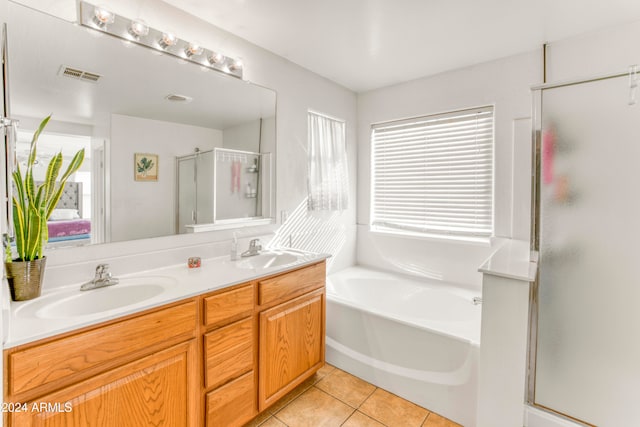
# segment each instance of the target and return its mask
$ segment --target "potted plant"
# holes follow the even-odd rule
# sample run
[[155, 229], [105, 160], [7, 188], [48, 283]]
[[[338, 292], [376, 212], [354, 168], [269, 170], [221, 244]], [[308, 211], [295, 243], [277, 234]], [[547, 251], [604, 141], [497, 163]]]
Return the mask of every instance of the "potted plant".
[[43, 253], [44, 247], [48, 241], [48, 229], [47, 222], [62, 195], [67, 180], [81, 165], [84, 159], [84, 149], [78, 151], [67, 168], [58, 181], [58, 177], [62, 167], [63, 157], [61, 151], [53, 156], [46, 169], [45, 179], [36, 187], [33, 175], [33, 169], [36, 159], [36, 147], [39, 136], [51, 118], [50, 114], [40, 124], [33, 136], [30, 146], [29, 154], [24, 175], [20, 169], [20, 165], [16, 162], [16, 168], [12, 175], [15, 191], [13, 198], [13, 223], [15, 243], [16, 257], [12, 257], [11, 247], [7, 245], [5, 257], [5, 266], [12, 297], [16, 301], [26, 300], [38, 297], [40, 293], [46, 259]]

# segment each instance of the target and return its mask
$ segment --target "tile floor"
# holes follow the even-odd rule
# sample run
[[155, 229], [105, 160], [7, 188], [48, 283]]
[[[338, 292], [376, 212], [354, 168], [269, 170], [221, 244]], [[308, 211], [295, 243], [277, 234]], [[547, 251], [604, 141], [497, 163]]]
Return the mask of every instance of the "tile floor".
[[353, 427], [461, 427], [460, 425], [390, 393], [348, 373], [327, 364], [312, 377], [285, 396], [266, 411], [244, 427], [331, 427], [336, 426]]

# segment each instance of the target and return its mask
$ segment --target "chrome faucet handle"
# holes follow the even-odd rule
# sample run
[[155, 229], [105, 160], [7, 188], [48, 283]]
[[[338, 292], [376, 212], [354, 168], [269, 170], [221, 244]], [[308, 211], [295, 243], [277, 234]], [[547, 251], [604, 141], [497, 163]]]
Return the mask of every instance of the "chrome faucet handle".
[[260, 240], [261, 239], [252, 239], [249, 244], [249, 246], [248, 250], [242, 253], [240, 257], [245, 257], [259, 255], [261, 250], [262, 250], [262, 246]]
[[111, 272], [109, 272], [109, 268], [110, 268], [109, 264], [99, 264], [96, 268], [95, 274], [95, 278], [98, 279], [102, 279], [111, 277]]
[[100, 264], [96, 266], [95, 275], [93, 279], [81, 285], [80, 290], [83, 291], [95, 289], [114, 285], [119, 283], [119, 278], [113, 278], [112, 274], [109, 270], [110, 267], [109, 264]]

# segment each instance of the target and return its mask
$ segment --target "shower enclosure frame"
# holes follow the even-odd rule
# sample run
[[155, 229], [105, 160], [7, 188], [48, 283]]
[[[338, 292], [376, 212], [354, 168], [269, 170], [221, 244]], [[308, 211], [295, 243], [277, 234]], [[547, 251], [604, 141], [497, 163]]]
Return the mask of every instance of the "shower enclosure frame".
[[[531, 144], [532, 148], [531, 181], [531, 217], [530, 240], [530, 260], [538, 263], [540, 246], [540, 227], [541, 187], [540, 183], [541, 175], [542, 116], [543, 91], [629, 76], [629, 71], [616, 73], [603, 74], [585, 78], [537, 85], [531, 87], [532, 97], [532, 123]], [[538, 344], [539, 294], [539, 273], [530, 288], [529, 311], [529, 335], [528, 339], [529, 345], [527, 356], [526, 397], [526, 403], [535, 408], [563, 419], [587, 427], [592, 427], [592, 425], [547, 407], [535, 403], [536, 367]]]
[[[174, 203], [175, 221], [175, 233], [179, 235], [180, 227], [180, 202], [179, 198], [180, 184], [180, 162], [192, 159], [196, 160], [200, 155], [212, 153], [213, 157], [213, 174], [212, 181], [214, 194], [212, 198], [212, 221], [210, 225], [219, 229], [237, 226], [270, 224], [274, 222], [275, 190], [274, 161], [272, 152], [262, 152], [264, 153], [218, 147], [206, 150], [199, 150], [194, 153], [176, 157], [175, 166], [175, 182], [176, 194]], [[246, 156], [254, 156], [259, 159], [257, 182], [257, 197], [261, 197], [260, 201], [256, 200], [256, 206], [260, 208], [261, 214], [252, 216], [227, 219], [218, 219], [217, 210], [218, 197], [215, 193], [218, 184], [217, 175], [217, 157], [219, 153], [227, 153], [231, 155]], [[197, 185], [196, 177], [198, 172], [197, 162], [194, 162], [194, 181]], [[197, 211], [193, 219], [197, 224]], [[268, 191], [265, 202], [264, 191]], [[264, 174], [264, 167], [268, 172]]]
[[[179, 162], [182, 161], [192, 159], [196, 160], [201, 155], [213, 152], [213, 149], [205, 150], [199, 150], [199, 149], [194, 153], [176, 157], [175, 166], [175, 182], [176, 194], [174, 198], [175, 226], [175, 233], [179, 235], [180, 225], [179, 211], [180, 207], [179, 199], [180, 183], [180, 175], [179, 170], [180, 167]], [[194, 182], [197, 186], [197, 181], [195, 177], [197, 176], [197, 160], [194, 164]], [[196, 217], [192, 219], [197, 222], [197, 207], [195, 213]], [[196, 198], [196, 208], [197, 206], [197, 196]], [[197, 193], [197, 187], [196, 189], [196, 195]]]

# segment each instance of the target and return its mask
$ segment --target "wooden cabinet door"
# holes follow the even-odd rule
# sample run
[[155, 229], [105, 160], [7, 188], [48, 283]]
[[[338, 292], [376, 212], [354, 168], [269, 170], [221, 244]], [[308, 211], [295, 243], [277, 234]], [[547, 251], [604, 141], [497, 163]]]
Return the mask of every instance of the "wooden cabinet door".
[[43, 426], [50, 427], [139, 426], [196, 427], [199, 419], [198, 409], [199, 391], [196, 366], [196, 341], [194, 340], [156, 353], [40, 398], [35, 401], [27, 403], [23, 412], [15, 412], [11, 414], [11, 426], [16, 427]]
[[323, 289], [305, 295], [260, 313], [259, 374], [259, 410], [262, 411], [315, 372], [324, 364], [325, 332], [325, 294]]

